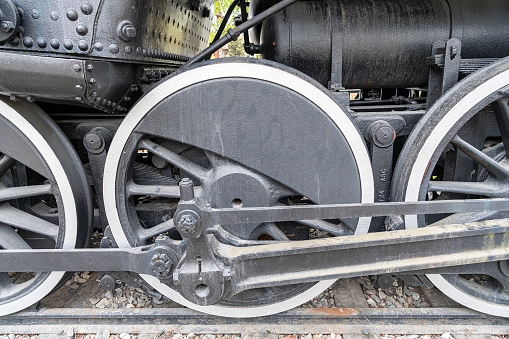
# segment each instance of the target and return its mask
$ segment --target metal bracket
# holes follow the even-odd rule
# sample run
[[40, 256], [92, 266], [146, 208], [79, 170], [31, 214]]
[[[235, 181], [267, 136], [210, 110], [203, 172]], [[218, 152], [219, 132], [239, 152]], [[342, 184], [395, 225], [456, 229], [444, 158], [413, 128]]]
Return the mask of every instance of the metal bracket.
[[[375, 180], [375, 200], [379, 202], [385, 202], [389, 200], [392, 175], [393, 146], [396, 138], [396, 131], [387, 121], [379, 120], [372, 123], [368, 128], [368, 134], [370, 142], [370, 151], [372, 162], [372, 166], [373, 176]], [[372, 219], [370, 229], [371, 232], [385, 231], [385, 217], [377, 217]]]
[[461, 60], [461, 41], [455, 38], [446, 41], [445, 46], [443, 41], [438, 41], [434, 43], [432, 50], [432, 57], [429, 58], [431, 68], [428, 86], [427, 107], [429, 108], [441, 95], [447, 91], [458, 82]]
[[104, 173], [104, 168], [107, 152], [112, 139], [112, 133], [107, 129], [103, 127], [96, 127], [86, 134], [83, 140], [84, 145], [87, 151], [90, 165], [93, 174], [93, 178], [95, 189], [98, 205], [101, 221], [104, 229], [108, 224], [104, 208], [103, 193], [103, 178], [102, 173]]
[[[331, 41], [331, 79], [329, 83], [329, 89], [335, 91], [339, 90], [344, 89], [342, 82], [343, 53], [343, 34], [342, 30], [343, 26], [341, 22], [336, 20], [329, 20], [332, 24]], [[336, 2], [332, 1], [328, 3], [331, 7], [331, 18], [341, 17], [341, 6]]]
[[200, 214], [195, 210], [197, 206], [197, 201], [194, 195], [194, 186], [192, 180], [185, 178], [179, 182], [180, 194], [180, 200], [179, 205], [175, 213], [176, 227], [182, 237], [187, 240], [186, 254], [179, 263], [173, 274], [173, 281], [180, 290], [184, 297], [193, 302], [200, 305], [207, 305], [216, 303], [223, 295], [224, 291], [224, 277], [223, 275], [224, 265], [218, 261], [210, 246], [210, 242], [206, 233], [206, 229], [205, 224], [202, 224]]

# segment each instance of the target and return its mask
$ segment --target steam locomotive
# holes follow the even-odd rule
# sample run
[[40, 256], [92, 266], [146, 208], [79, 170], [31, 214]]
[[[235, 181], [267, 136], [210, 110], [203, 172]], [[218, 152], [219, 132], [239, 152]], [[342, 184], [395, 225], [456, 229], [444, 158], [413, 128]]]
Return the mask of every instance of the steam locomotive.
[[[0, 0], [0, 257], [0, 316], [23, 310], [62, 285], [71, 270], [100, 270], [102, 287], [113, 288], [120, 280], [142, 289], [156, 298], [165, 297], [202, 312], [229, 317], [256, 317], [284, 311], [310, 300], [343, 276], [377, 275], [381, 287], [400, 276], [426, 286], [435, 286], [451, 298], [477, 311], [509, 317], [509, 159], [509, 2], [502, 0], [300, 0], [233, 0], [226, 17], [238, 6], [242, 10], [235, 25], [208, 45], [214, 10], [213, 0]], [[262, 57], [207, 60], [214, 51], [243, 34], [245, 52]], [[103, 229], [101, 248], [88, 249], [92, 229]]]

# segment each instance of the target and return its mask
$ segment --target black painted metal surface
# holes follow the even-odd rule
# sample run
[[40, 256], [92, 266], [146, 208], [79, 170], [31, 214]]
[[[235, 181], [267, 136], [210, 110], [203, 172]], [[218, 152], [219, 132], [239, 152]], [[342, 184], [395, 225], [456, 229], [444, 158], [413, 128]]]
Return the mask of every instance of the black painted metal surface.
[[[435, 41], [444, 41], [451, 38], [458, 38], [463, 44], [463, 58], [489, 58], [502, 57], [509, 54], [509, 44], [506, 38], [507, 32], [506, 18], [509, 12], [509, 3], [500, 0], [482, 1], [433, 0], [389, 1], [333, 1], [307, 1], [297, 3], [263, 23], [260, 36], [256, 36], [256, 28], [253, 33], [255, 41], [260, 41], [262, 57], [277, 61], [294, 67], [313, 77], [325, 86], [331, 79], [331, 65], [337, 64], [335, 46], [338, 39], [342, 53], [342, 85], [347, 88], [405, 87], [426, 85], [428, 76], [426, 58], [431, 54], [431, 47]], [[255, 12], [264, 8], [265, 2], [254, 0], [252, 7]]]

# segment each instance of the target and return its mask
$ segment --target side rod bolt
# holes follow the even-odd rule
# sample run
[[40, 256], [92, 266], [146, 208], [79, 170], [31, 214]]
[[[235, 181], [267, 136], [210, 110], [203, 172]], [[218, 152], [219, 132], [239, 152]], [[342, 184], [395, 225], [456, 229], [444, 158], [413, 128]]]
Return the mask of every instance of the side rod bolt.
[[192, 180], [188, 178], [183, 178], [179, 183], [180, 195], [180, 199], [183, 201], [190, 201], [194, 200], [195, 196], [194, 195], [194, 186]]
[[185, 214], [180, 217], [180, 218], [178, 222], [178, 227], [180, 232], [187, 234], [194, 233], [196, 229], [197, 221], [195, 217], [191, 214]]

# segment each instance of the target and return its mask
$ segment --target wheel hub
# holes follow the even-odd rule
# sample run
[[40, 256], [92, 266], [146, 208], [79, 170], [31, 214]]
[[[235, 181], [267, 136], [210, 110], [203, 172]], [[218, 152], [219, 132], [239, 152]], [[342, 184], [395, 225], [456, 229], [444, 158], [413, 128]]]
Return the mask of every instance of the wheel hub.
[[[142, 224], [135, 211], [140, 197], [147, 193], [159, 199], [180, 199], [180, 194], [176, 186], [166, 186], [176, 178], [159, 179], [159, 173], [154, 178], [154, 187], [135, 181], [132, 168], [140, 149], [167, 162], [169, 167], [160, 169], [160, 175], [192, 178], [197, 197], [214, 207], [228, 208], [263, 207], [286, 203], [294, 196], [306, 197], [306, 203], [373, 202], [373, 180], [366, 148], [349, 115], [340, 108], [324, 89], [314, 86], [308, 78], [281, 65], [257, 60], [224, 61], [220, 60], [199, 66], [168, 78], [136, 105], [120, 126], [111, 145], [106, 163], [104, 183], [105, 208], [116, 243], [123, 248], [149, 243], [151, 238], [174, 229], [179, 220], [167, 219], [151, 225]], [[172, 300], [202, 312], [225, 316], [248, 317], [277, 313], [305, 302], [327, 288], [333, 281], [257, 289], [242, 292], [234, 296], [222, 297], [215, 305], [203, 306], [213, 299], [203, 286], [187, 286], [191, 289], [184, 293], [195, 302], [188, 302], [171, 283], [162, 283], [157, 278], [143, 275], [147, 282]], [[246, 225], [220, 225], [229, 241], [236, 246], [249, 246], [267, 243], [266, 238], [289, 241], [287, 235], [277, 223]], [[349, 234], [366, 232], [371, 218], [350, 223]], [[298, 227], [305, 228], [307, 232], [316, 226], [308, 222], [305, 226], [288, 225], [293, 234]], [[328, 222], [319, 220], [321, 228], [331, 226]], [[189, 220], [182, 220], [188, 226], [192, 224]]]

